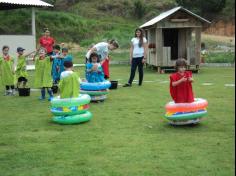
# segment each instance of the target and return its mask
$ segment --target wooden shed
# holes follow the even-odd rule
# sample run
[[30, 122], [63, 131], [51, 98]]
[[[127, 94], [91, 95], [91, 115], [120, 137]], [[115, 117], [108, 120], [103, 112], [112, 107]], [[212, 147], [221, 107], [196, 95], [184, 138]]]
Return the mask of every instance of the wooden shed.
[[165, 69], [171, 69], [175, 65], [175, 61], [179, 58], [185, 58], [187, 61], [189, 69], [198, 70], [200, 63], [201, 41], [201, 34], [202, 28], [211, 23], [209, 21], [201, 17], [182, 7], [177, 7], [163, 13], [142, 25], [139, 27], [145, 30], [149, 45], [149, 49], [148, 53], [147, 64], [153, 66], [157, 67], [158, 71]]

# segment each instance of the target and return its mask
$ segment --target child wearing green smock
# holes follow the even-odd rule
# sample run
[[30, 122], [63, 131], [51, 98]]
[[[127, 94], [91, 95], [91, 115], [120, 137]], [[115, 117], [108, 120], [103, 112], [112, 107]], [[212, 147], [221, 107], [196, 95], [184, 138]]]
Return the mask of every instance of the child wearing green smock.
[[34, 86], [37, 88], [41, 88], [41, 95], [40, 100], [44, 100], [45, 98], [45, 90], [46, 88], [49, 95], [49, 102], [53, 97], [53, 93], [51, 89], [52, 85], [52, 78], [51, 74], [52, 64], [52, 59], [48, 56], [46, 56], [46, 51], [44, 48], [40, 48], [39, 51], [39, 56], [35, 58], [35, 79]]
[[3, 56], [0, 56], [0, 73], [2, 81], [2, 84], [5, 86], [6, 90], [4, 95], [13, 95], [15, 94], [14, 85], [15, 78], [14, 67], [14, 60], [13, 58], [9, 56], [9, 47], [7, 46], [3, 46], [2, 50], [3, 54]]
[[59, 85], [60, 94], [60, 98], [75, 98], [79, 96], [79, 92], [80, 86], [79, 81], [80, 79], [77, 73], [73, 72], [73, 63], [70, 61], [66, 61], [64, 62], [65, 72], [64, 70], [61, 74]]
[[31, 53], [27, 55], [24, 55], [24, 50], [26, 50], [21, 47], [18, 47], [17, 49], [18, 57], [16, 71], [17, 84], [17, 88], [19, 88], [21, 85], [22, 83], [22, 87], [25, 88], [26, 84], [28, 80], [27, 81], [28, 74], [26, 70], [26, 57], [31, 54]]

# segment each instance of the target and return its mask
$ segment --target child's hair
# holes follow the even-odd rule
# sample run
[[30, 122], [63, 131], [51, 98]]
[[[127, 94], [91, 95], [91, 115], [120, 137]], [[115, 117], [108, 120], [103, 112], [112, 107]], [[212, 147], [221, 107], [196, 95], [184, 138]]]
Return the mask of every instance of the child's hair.
[[2, 51], [6, 49], [9, 49], [9, 46], [5, 45], [2, 47]]
[[186, 59], [182, 58], [178, 58], [180, 59], [177, 59], [175, 66], [175, 68], [178, 72], [178, 68], [182, 66], [187, 67], [187, 64]]
[[68, 52], [68, 48], [62, 48], [62, 52]]
[[113, 45], [115, 48], [119, 48], [119, 46], [118, 42], [114, 39], [113, 39], [109, 41], [109, 44]]
[[65, 68], [69, 68], [73, 67], [73, 63], [70, 61], [65, 61], [63, 65], [64, 65]]
[[48, 28], [44, 28], [44, 32], [50, 32]]
[[53, 48], [53, 49], [60, 50], [62, 48], [58, 45], [54, 45]]
[[101, 62], [100, 61], [99, 57], [97, 53], [93, 52], [94, 53], [91, 53], [89, 60], [90, 63], [92, 63], [92, 59], [93, 57], [97, 57], [97, 63]]
[[45, 50], [44, 51], [46, 54], [47, 52], [46, 48], [42, 47], [41, 48], [40, 46], [39, 51], [41, 50]]

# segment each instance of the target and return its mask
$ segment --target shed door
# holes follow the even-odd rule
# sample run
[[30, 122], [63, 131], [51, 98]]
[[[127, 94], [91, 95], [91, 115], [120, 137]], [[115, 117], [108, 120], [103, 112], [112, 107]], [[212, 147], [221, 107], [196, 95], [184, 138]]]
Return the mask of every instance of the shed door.
[[178, 58], [178, 42], [179, 30], [177, 29], [163, 29], [164, 46], [165, 47], [171, 47], [171, 60], [177, 60]]

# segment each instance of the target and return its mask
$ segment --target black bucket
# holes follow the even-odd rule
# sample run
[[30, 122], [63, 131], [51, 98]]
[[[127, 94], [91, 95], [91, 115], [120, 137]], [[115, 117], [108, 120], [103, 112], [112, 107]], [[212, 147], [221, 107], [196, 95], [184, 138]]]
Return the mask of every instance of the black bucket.
[[53, 85], [51, 89], [52, 89], [53, 94], [56, 94], [58, 91], [58, 86], [57, 85]]
[[30, 96], [30, 88], [18, 88], [19, 96]]
[[111, 87], [108, 89], [117, 89], [118, 85], [118, 81], [110, 81], [111, 83]]

